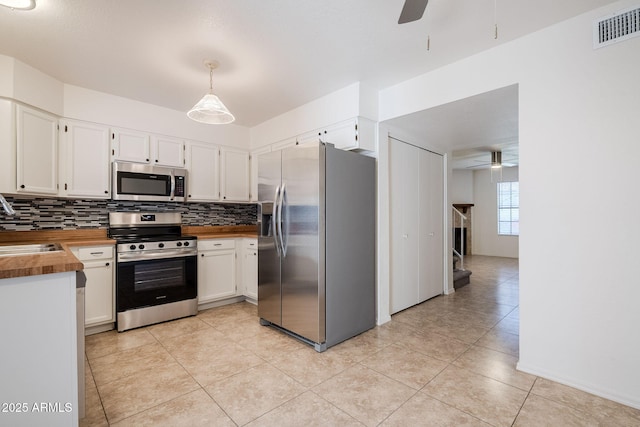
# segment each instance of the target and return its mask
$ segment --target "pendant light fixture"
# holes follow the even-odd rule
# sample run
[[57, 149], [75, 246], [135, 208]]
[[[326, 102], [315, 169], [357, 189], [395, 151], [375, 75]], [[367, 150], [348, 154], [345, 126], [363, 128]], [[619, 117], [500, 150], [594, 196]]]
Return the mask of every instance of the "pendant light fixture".
[[35, 0], [0, 0], [0, 5], [14, 10], [30, 10], [35, 8], [36, 4]]
[[227, 124], [232, 122], [236, 119], [229, 111], [219, 98], [213, 93], [212, 82], [213, 70], [217, 68], [219, 64], [217, 61], [208, 60], [203, 63], [209, 69], [210, 75], [210, 87], [209, 92], [186, 114], [189, 118], [195, 121], [207, 124]]

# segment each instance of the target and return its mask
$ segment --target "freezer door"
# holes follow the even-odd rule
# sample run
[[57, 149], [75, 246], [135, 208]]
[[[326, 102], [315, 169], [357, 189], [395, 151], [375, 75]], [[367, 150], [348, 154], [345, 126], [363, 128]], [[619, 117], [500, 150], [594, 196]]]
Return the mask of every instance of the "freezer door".
[[324, 145], [310, 144], [282, 150], [282, 186], [283, 254], [281, 266], [282, 282], [282, 327], [316, 343], [321, 343], [325, 341], [324, 269], [319, 267], [324, 263], [324, 253], [321, 249], [324, 218], [323, 207], [324, 182], [323, 163]]
[[280, 267], [280, 251], [276, 243], [277, 237], [276, 226], [277, 200], [281, 186], [281, 151], [263, 154], [258, 157], [258, 177], [259, 213], [258, 224], [259, 228], [258, 245], [258, 311], [259, 317], [272, 323], [281, 326], [282, 322], [281, 316]]

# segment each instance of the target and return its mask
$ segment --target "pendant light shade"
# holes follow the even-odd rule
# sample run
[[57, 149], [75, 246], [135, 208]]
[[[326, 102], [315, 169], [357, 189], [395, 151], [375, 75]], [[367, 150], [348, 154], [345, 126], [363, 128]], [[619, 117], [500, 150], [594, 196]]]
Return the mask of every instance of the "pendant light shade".
[[205, 61], [205, 65], [210, 69], [210, 87], [209, 92], [186, 114], [189, 118], [195, 121], [207, 124], [226, 124], [231, 123], [236, 119], [230, 112], [219, 98], [213, 93], [212, 84], [212, 79], [213, 71], [219, 64], [215, 61]]
[[20, 10], [29, 10], [34, 9], [36, 5], [35, 0], [0, 0], [0, 5], [13, 9]]

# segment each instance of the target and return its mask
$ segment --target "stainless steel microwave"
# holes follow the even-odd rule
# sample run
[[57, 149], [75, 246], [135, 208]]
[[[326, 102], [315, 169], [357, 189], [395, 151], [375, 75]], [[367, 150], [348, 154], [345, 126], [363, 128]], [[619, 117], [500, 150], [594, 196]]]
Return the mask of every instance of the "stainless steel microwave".
[[112, 199], [117, 200], [152, 201], [162, 201], [181, 202], [185, 201], [187, 170], [178, 168], [164, 167], [146, 164], [114, 161], [112, 175]]

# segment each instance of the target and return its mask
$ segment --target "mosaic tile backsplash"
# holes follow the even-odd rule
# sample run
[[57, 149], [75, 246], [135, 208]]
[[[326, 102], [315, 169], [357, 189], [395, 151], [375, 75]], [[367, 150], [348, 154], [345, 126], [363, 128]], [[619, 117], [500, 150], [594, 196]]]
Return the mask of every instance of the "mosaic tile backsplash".
[[192, 203], [130, 202], [107, 200], [88, 200], [74, 199], [40, 198], [16, 196], [6, 198], [17, 213], [13, 216], [8, 216], [0, 208], [0, 230], [9, 231], [19, 231], [65, 229], [108, 228], [108, 213], [114, 211], [136, 211], [181, 212], [183, 225], [199, 226], [206, 225], [255, 225], [257, 220], [257, 206], [252, 204]]

